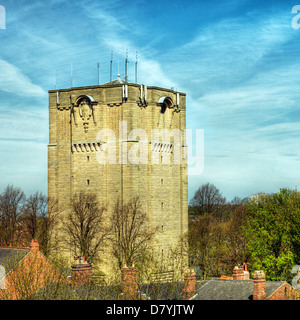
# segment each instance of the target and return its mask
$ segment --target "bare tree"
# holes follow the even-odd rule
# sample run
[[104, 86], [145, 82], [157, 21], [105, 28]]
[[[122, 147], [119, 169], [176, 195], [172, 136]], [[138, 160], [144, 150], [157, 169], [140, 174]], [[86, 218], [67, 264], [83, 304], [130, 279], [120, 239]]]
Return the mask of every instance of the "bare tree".
[[190, 223], [189, 228], [188, 234], [189, 244], [189, 256], [190, 264], [194, 266], [200, 266], [203, 273], [204, 279], [210, 271], [210, 267], [215, 263], [214, 258], [211, 252], [211, 244], [213, 235], [212, 232], [213, 219], [211, 215], [204, 215], [199, 217]]
[[144, 259], [149, 243], [154, 237], [156, 230], [155, 228], [150, 228], [148, 222], [147, 215], [141, 208], [141, 204], [138, 197], [136, 197], [123, 204], [119, 199], [115, 204], [111, 218], [113, 233], [111, 241], [112, 241], [113, 254], [117, 258], [120, 269], [125, 261], [129, 265], [135, 262], [137, 262]]
[[232, 260], [227, 262], [232, 266], [234, 264], [236, 265], [242, 261], [246, 261], [247, 258], [246, 241], [243, 230], [246, 221], [247, 211], [246, 206], [241, 204], [234, 207], [231, 218], [229, 222], [229, 227], [226, 231], [227, 234], [226, 245], [228, 249], [227, 254]]
[[84, 192], [80, 192], [74, 196], [71, 209], [64, 224], [63, 229], [66, 236], [65, 241], [73, 250], [74, 254], [78, 255], [85, 256], [88, 261], [92, 262], [99, 258], [98, 255], [103, 249], [105, 242], [108, 238], [110, 231], [107, 227], [104, 220], [104, 214], [106, 210], [106, 206], [101, 206], [98, 201], [95, 194], [89, 194]]
[[21, 236], [20, 229], [21, 229], [20, 220], [22, 215], [25, 198], [24, 192], [20, 189], [9, 185], [0, 196], [0, 244], [5, 245], [9, 245], [18, 242]]
[[54, 232], [58, 225], [60, 216], [60, 213], [57, 199], [54, 199], [49, 197], [46, 199], [47, 203], [47, 211], [42, 210], [38, 219], [38, 231], [37, 238], [39, 242], [40, 246], [40, 250], [47, 256], [57, 247], [57, 243], [54, 240]]
[[46, 196], [45, 196], [39, 192], [34, 193], [36, 194], [30, 195], [30, 197], [26, 200], [23, 211], [24, 210], [22, 219], [23, 223], [28, 235], [29, 239], [29, 240], [34, 239], [37, 237], [38, 229], [38, 221], [39, 217], [45, 217], [47, 214], [47, 200]]
[[40, 192], [37, 192], [27, 198], [23, 207], [23, 212], [21, 220], [22, 224], [23, 236], [24, 242], [29, 243], [33, 239], [38, 239], [40, 245], [40, 249], [46, 256], [50, 253], [51, 249], [56, 243], [51, 240], [53, 236], [53, 231], [55, 227], [58, 223], [58, 218], [59, 214], [58, 209], [58, 202], [53, 199], [48, 198]]
[[236, 196], [231, 200], [230, 204], [233, 206], [237, 206], [244, 205], [248, 200], [249, 202], [249, 198], [245, 197], [247, 198], [241, 198], [237, 196]]
[[210, 213], [216, 210], [221, 206], [225, 204], [226, 202], [226, 198], [222, 196], [218, 188], [216, 188], [214, 184], [206, 183], [208, 184], [203, 184], [195, 193], [193, 198], [191, 199], [190, 203], [194, 208], [195, 213], [197, 214], [201, 214]]

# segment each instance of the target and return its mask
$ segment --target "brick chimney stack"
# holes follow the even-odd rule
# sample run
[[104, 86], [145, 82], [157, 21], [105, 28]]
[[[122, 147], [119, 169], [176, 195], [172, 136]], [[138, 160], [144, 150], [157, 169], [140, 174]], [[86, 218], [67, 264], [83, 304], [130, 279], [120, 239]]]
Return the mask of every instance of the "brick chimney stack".
[[85, 259], [85, 257], [75, 256], [73, 265], [71, 267], [71, 275], [74, 285], [78, 285], [85, 284], [89, 283], [91, 280], [92, 270], [92, 266]]
[[245, 263], [243, 263], [244, 273], [244, 280], [250, 280], [250, 275], [248, 270], [247, 269], [247, 264]]
[[124, 267], [121, 270], [122, 278], [121, 282], [122, 290], [123, 296], [122, 294], [122, 299], [129, 300], [137, 299], [138, 295], [138, 294], [137, 271], [133, 263], [131, 267], [128, 267], [126, 263], [124, 263]]
[[39, 245], [37, 239], [32, 239], [30, 245], [30, 250], [31, 252], [35, 252], [35, 253], [39, 251]]
[[185, 271], [184, 278], [184, 288], [182, 294], [184, 300], [190, 299], [190, 298], [196, 294], [196, 272], [192, 269], [188, 269]]
[[263, 271], [261, 270], [257, 270], [259, 271], [255, 271], [253, 277], [254, 290], [253, 295], [253, 300], [263, 300], [266, 298], [265, 283], [265, 275]]
[[233, 270], [233, 280], [244, 280], [244, 269], [238, 266], [235, 266]]

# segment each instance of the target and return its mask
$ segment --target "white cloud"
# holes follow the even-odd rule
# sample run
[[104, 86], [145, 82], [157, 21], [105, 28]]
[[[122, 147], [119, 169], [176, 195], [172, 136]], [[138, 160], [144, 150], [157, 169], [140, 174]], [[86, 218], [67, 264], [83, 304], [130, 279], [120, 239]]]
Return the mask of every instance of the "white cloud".
[[0, 68], [1, 72], [0, 83], [0, 89], [7, 92], [14, 93], [20, 96], [46, 97], [47, 94], [40, 86], [33, 84], [29, 77], [27, 76], [17, 67], [4, 60], [0, 59]]
[[[290, 12], [266, 12], [257, 14], [240, 12], [241, 16], [230, 19], [220, 19], [213, 24], [199, 22], [186, 38], [196, 35], [192, 40], [182, 46], [174, 45], [176, 41], [169, 41], [165, 47], [159, 46], [162, 38], [175, 40], [177, 28], [164, 28], [162, 33], [153, 33], [149, 23], [142, 24], [137, 14], [154, 7], [139, 1], [144, 8], [128, 6], [123, 10], [124, 2], [118, 0], [99, 2], [83, 0], [75, 4], [66, 1], [52, 0], [51, 6], [38, 3], [36, 7], [28, 5], [26, 1], [22, 1], [10, 22], [19, 23], [18, 40], [23, 41], [22, 52], [16, 52], [16, 42], [6, 39], [5, 53], [13, 52], [12, 59], [1, 57], [11, 63], [0, 59], [0, 90], [16, 94], [22, 97], [38, 97], [43, 105], [47, 105], [47, 94], [36, 82], [48, 87], [56, 68], [58, 88], [69, 86], [70, 61], [74, 62], [74, 85], [85, 85], [92, 77], [96, 78], [96, 61], [107, 63], [101, 70], [101, 79], [108, 81], [110, 50], [114, 51], [114, 76], [116, 76], [116, 63], [120, 60], [120, 73], [124, 74], [124, 61], [126, 48], [129, 54], [129, 78], [134, 81], [135, 52], [139, 51], [138, 78], [139, 83], [177, 89], [187, 93], [187, 127], [193, 129], [205, 129], [205, 169], [199, 177], [191, 177], [190, 192], [202, 183], [209, 182], [215, 183], [227, 196], [235, 195], [244, 196], [248, 192], [268, 191], [292, 179], [299, 162], [299, 121], [288, 114], [297, 111], [297, 102], [300, 98], [297, 86], [300, 66], [288, 58], [297, 54], [297, 50], [288, 43], [296, 34], [290, 24]], [[29, 105], [27, 111], [20, 108], [27, 105], [24, 101], [8, 114], [3, 106], [8, 101], [1, 101], [2, 126], [0, 130], [0, 138], [10, 137], [14, 142], [14, 161], [7, 168], [18, 166], [16, 157], [26, 157], [26, 144], [16, 140], [21, 138], [30, 140], [30, 151], [37, 156], [46, 151], [41, 148], [41, 139], [45, 140], [48, 132], [47, 110], [35, 112]], [[48, 20], [39, 25], [39, 19], [31, 19], [35, 10]], [[63, 15], [66, 11], [66, 20], [58, 19], [56, 15]], [[5, 147], [9, 142], [2, 140], [1, 147]], [[37, 131], [41, 133], [40, 139], [35, 140]], [[50, 7], [58, 10], [51, 12], [45, 13]], [[34, 46], [37, 58], [31, 54]], [[28, 167], [28, 163], [22, 163], [22, 169]], [[9, 163], [10, 159], [3, 159], [2, 163]], [[269, 190], [256, 190], [260, 186]], [[209, 5], [209, 10], [215, 9]]]
[[[267, 16], [259, 15], [255, 16], [250, 14], [230, 19], [222, 19], [215, 23], [202, 27], [198, 27], [197, 35], [191, 41], [180, 47], [176, 47], [170, 50], [166, 50], [162, 52], [162, 58], [167, 68], [167, 72], [173, 73], [174, 77], [188, 88], [191, 93], [195, 96], [210, 92], [224, 88], [232, 88], [248, 81], [254, 76], [268, 67], [271, 61], [270, 57], [281, 54], [280, 47], [293, 38], [295, 34], [290, 26], [289, 15], [285, 12], [280, 11], [276, 14]], [[283, 62], [285, 57], [279, 60]]]

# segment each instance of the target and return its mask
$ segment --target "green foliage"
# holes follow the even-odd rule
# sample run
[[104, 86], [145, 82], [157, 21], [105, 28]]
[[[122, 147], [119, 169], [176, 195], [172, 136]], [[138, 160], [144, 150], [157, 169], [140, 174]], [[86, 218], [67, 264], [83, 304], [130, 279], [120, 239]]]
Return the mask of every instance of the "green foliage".
[[284, 280], [290, 283], [293, 277], [291, 272], [293, 265], [300, 265], [300, 192], [288, 189], [281, 189], [280, 192], [270, 195], [261, 194], [249, 201], [234, 201], [221, 206], [218, 212], [196, 217], [191, 205], [189, 209], [190, 216], [189, 229], [189, 244], [190, 264], [199, 266], [206, 277], [225, 275], [231, 275], [233, 266], [247, 262], [250, 272], [261, 269], [265, 272], [267, 280]]
[[300, 236], [300, 193], [289, 189], [281, 189], [279, 193], [262, 196], [253, 200], [246, 204], [247, 210], [247, 221], [244, 227], [244, 234], [247, 245], [247, 249], [250, 259], [249, 267], [253, 270], [259, 269], [263, 269], [268, 280], [284, 280], [288, 281], [292, 278], [291, 269], [295, 264], [299, 264]]
[[233, 267], [238, 264], [247, 261], [246, 256], [246, 248], [242, 232], [242, 227], [244, 222], [245, 210], [243, 205], [234, 206], [230, 205], [224, 207], [224, 211], [220, 211], [218, 215], [214, 212], [209, 214], [201, 215], [194, 219], [190, 220], [189, 225], [188, 237], [189, 247], [189, 262], [191, 266], [196, 266], [200, 268], [203, 278], [216, 277], [226, 274], [231, 276]]

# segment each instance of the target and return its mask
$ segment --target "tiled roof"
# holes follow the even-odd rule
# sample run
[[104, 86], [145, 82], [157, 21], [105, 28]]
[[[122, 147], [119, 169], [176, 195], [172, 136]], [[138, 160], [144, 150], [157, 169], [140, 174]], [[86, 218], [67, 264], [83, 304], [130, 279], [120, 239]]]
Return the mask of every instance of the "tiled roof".
[[[178, 300], [182, 299], [182, 293], [184, 288], [184, 284], [183, 280], [178, 282], [158, 283], [145, 284], [141, 285], [140, 290], [140, 291], [145, 293], [151, 300]], [[204, 281], [197, 281], [196, 284], [196, 291], [198, 291], [201, 286], [207, 282], [208, 281], [202, 280]]]
[[[252, 300], [252, 297], [254, 289], [253, 280], [230, 280], [218, 279], [214, 279], [208, 281], [199, 288], [195, 297], [193, 298], [196, 300]], [[268, 297], [272, 294], [281, 286], [286, 282], [284, 281], [266, 281], [265, 287], [267, 296]]]
[[[116, 300], [122, 292], [120, 285], [102, 286], [95, 286], [83, 285], [73, 289], [71, 284], [61, 283], [51, 283], [51, 284], [43, 288], [33, 295], [30, 299], [63, 300]], [[141, 296], [151, 300], [178, 300], [182, 299], [182, 291], [184, 287], [184, 282], [171, 282], [169, 283], [144, 284], [139, 287], [139, 292]], [[195, 288], [197, 289], [207, 281], [198, 281]]]
[[119, 295], [121, 292], [120, 286], [96, 286], [82, 285], [76, 288], [72, 288], [72, 284], [68, 283], [60, 282], [52, 282], [35, 293], [31, 296], [30, 300], [117, 300]]
[[26, 249], [22, 249], [4, 248], [0, 248], [0, 265], [4, 267], [6, 272], [6, 274], [15, 268], [30, 252], [30, 250]]

